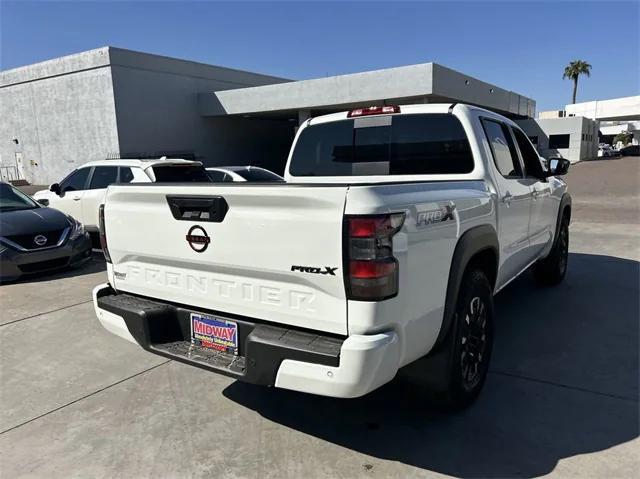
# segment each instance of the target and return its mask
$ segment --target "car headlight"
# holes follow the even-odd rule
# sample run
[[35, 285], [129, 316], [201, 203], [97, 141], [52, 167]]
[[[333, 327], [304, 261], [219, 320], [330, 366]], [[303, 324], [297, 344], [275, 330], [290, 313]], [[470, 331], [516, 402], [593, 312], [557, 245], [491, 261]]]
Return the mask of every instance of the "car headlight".
[[83, 225], [79, 222], [76, 220], [74, 220], [74, 224], [70, 235], [70, 240], [74, 240], [85, 234], [85, 230]]

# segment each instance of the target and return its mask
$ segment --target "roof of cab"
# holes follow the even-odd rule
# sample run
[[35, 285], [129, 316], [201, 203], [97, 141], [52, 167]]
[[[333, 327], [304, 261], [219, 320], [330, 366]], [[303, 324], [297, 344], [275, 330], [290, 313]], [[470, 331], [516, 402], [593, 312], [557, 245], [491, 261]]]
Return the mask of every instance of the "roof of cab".
[[[372, 115], [373, 116], [395, 115], [404, 114], [429, 113], [450, 113], [456, 107], [464, 107], [469, 110], [475, 110], [485, 112], [493, 116], [505, 118], [501, 115], [477, 106], [461, 103], [432, 103], [430, 104], [419, 104], [399, 105], [400, 112], [396, 113], [387, 113]], [[311, 118], [303, 125], [306, 126], [328, 122], [348, 119], [347, 118], [349, 111], [343, 111], [341, 112], [328, 114]], [[354, 118], [364, 118], [364, 116]]]

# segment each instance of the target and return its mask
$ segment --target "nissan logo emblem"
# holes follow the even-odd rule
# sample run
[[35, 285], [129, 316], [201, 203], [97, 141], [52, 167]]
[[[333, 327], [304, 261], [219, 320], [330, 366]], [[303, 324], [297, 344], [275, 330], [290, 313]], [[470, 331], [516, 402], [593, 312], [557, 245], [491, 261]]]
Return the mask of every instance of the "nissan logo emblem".
[[36, 245], [41, 246], [45, 245], [47, 242], [47, 238], [43, 235], [36, 235], [33, 240]]
[[186, 236], [186, 239], [190, 247], [196, 252], [201, 253], [205, 251], [211, 241], [211, 239], [203, 228], [197, 225], [190, 228]]

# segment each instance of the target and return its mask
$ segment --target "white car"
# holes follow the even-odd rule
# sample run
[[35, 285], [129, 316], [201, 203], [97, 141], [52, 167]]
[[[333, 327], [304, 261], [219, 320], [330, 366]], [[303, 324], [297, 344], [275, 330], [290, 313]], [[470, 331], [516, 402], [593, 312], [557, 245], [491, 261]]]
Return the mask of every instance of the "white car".
[[609, 157], [613, 157], [614, 155], [612, 150], [609, 146], [605, 145], [606, 146], [599, 146], [597, 156], [606, 158]]
[[213, 182], [285, 182], [284, 178], [264, 168], [253, 166], [227, 166], [223, 167], [217, 167], [205, 168]]
[[[390, 381], [402, 367], [412, 364], [413, 376], [456, 407], [464, 407], [478, 396], [487, 374], [494, 335], [493, 296], [531, 266], [542, 285], [558, 284], [567, 272], [571, 202], [566, 183], [559, 178], [570, 167], [567, 159], [550, 159], [547, 170], [525, 133], [511, 120], [490, 111], [463, 104], [426, 104], [364, 108], [308, 119], [299, 128], [286, 166], [286, 184], [224, 184], [155, 187], [118, 185], [110, 187], [100, 215], [109, 282], [94, 288], [94, 306], [100, 322], [107, 330], [156, 354], [252, 383], [335, 397], [359, 397]], [[150, 231], [163, 233], [149, 238]]]
[[87, 231], [94, 233], [98, 231], [98, 213], [99, 205], [103, 203], [107, 188], [111, 184], [164, 182], [190, 182], [195, 181], [206, 182], [210, 181], [200, 162], [180, 159], [167, 159], [163, 157], [155, 160], [125, 159], [104, 160], [88, 162], [72, 172], [59, 183], [52, 184], [49, 189], [36, 192], [33, 196], [38, 202], [46, 206], [50, 206], [72, 216], [85, 226]]

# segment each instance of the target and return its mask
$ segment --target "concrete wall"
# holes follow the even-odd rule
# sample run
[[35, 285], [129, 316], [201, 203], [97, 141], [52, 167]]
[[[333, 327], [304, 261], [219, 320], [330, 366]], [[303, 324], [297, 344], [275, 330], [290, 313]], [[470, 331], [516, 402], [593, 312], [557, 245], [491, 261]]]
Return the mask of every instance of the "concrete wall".
[[[540, 155], [546, 158], [557, 156], [569, 159], [573, 163], [583, 160], [597, 157], [598, 139], [598, 123], [587, 118], [581, 117], [569, 117], [567, 118], [531, 119], [515, 121], [527, 135], [537, 137], [537, 148]], [[570, 134], [569, 148], [555, 149], [549, 148], [549, 135]]]
[[582, 116], [596, 120], [640, 120], [640, 96], [632, 96], [613, 99], [578, 103], [565, 106], [567, 115]]
[[[264, 134], [256, 131], [256, 123], [228, 118], [226, 122], [200, 116], [198, 104], [198, 93], [214, 90], [221, 90], [283, 82], [288, 80], [274, 77], [112, 48], [111, 61], [117, 117], [119, 142], [121, 155], [128, 156], [139, 154], [152, 155], [190, 153], [207, 164], [244, 164], [262, 149], [265, 155], [271, 154], [262, 141]], [[272, 137], [274, 145], [290, 140], [292, 128], [287, 122], [266, 122], [261, 125]], [[260, 161], [271, 162], [269, 158]]]
[[125, 157], [137, 154], [156, 155], [188, 152], [210, 164], [259, 164], [279, 166], [293, 135], [293, 126], [285, 121], [267, 121], [260, 124], [234, 119], [223, 122], [201, 116], [198, 107], [198, 93], [208, 91], [265, 85], [289, 81], [281, 78], [109, 47], [97, 49], [0, 73], [0, 166], [16, 167], [16, 154], [21, 155], [25, 178], [32, 184], [48, 184], [60, 180], [76, 167], [88, 161], [120, 156]]
[[500, 88], [438, 64], [433, 63], [433, 78], [432, 93], [437, 96], [454, 99], [457, 101], [471, 104], [510, 115], [515, 115], [523, 117], [534, 117], [536, 105], [535, 101], [511, 91]]
[[540, 111], [538, 114], [538, 118], [542, 119], [557, 118], [562, 118], [566, 116], [566, 112], [563, 110], [549, 110], [545, 111]]
[[16, 166], [16, 154], [21, 155], [26, 179], [33, 184], [48, 184], [61, 179], [74, 168], [90, 160], [103, 159], [106, 154], [117, 152], [119, 148], [113, 94], [111, 72], [108, 66], [108, 50], [104, 48], [0, 73], [0, 166]]

